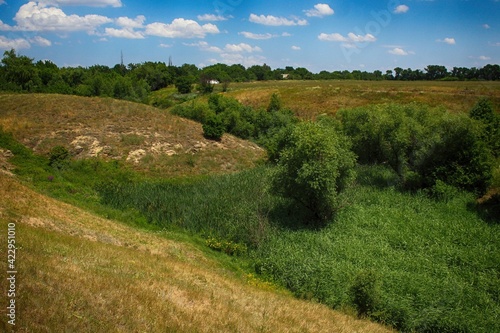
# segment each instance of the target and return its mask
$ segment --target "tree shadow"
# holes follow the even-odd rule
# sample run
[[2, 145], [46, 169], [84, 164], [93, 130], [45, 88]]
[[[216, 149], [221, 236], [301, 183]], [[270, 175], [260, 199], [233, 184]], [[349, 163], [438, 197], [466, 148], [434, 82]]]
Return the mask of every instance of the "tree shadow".
[[268, 216], [271, 223], [280, 228], [281, 228], [293, 231], [307, 230], [314, 231], [319, 231], [325, 227], [334, 220], [334, 216], [327, 220], [322, 220], [312, 211], [303, 205], [293, 200], [283, 198], [277, 202], [269, 212]]
[[489, 224], [500, 224], [500, 193], [493, 193], [495, 194], [485, 196], [477, 201], [471, 202], [467, 204], [467, 210], [474, 212], [484, 221]]
[[400, 180], [397, 174], [391, 168], [386, 165], [359, 165], [356, 169], [357, 174], [356, 181], [358, 185], [365, 186], [369, 186], [381, 189], [400, 185]]

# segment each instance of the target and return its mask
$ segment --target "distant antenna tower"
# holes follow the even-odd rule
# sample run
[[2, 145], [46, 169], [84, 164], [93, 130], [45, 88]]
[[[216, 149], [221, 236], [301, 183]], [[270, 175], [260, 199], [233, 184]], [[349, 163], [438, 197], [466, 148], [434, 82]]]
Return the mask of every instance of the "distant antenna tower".
[[173, 57], [169, 56], [168, 66], [170, 67], [173, 66], [172, 62], [172, 58]]

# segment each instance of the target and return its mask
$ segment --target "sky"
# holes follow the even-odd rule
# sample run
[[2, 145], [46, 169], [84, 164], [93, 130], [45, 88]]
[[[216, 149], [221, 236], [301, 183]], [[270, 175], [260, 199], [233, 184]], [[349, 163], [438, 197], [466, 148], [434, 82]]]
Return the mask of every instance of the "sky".
[[316, 0], [312, 1], [274, 0], [192, 0], [188, 1], [152, 0], [137, 1], [127, 0], [46, 0], [34, 1], [0, 0], [0, 53], [13, 48], [20, 54], [39, 60], [50, 60], [60, 66], [91, 66], [95, 64], [113, 66], [121, 62], [122, 57], [125, 64], [152, 61], [168, 62], [170, 57], [174, 65], [193, 64], [201, 68], [217, 63], [240, 64], [247, 66], [267, 64], [273, 68], [304, 67], [315, 73], [322, 71], [348, 70], [385, 71], [396, 67], [422, 69], [429, 65], [443, 65], [450, 69], [454, 67], [482, 67], [487, 64], [500, 64], [500, 0]]

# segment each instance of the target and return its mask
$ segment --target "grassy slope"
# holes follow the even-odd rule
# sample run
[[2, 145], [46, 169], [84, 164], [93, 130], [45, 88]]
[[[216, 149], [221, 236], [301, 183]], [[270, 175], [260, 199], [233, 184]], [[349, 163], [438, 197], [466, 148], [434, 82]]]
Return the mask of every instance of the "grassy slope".
[[[322, 305], [299, 301], [260, 282], [254, 278], [230, 271], [192, 245], [171, 240], [167, 234], [160, 235], [131, 228], [113, 221], [104, 219], [74, 207], [43, 196], [22, 185], [13, 177], [0, 173], [0, 211], [2, 255], [5, 256], [6, 224], [16, 222], [17, 266], [17, 332], [237, 332], [387, 332], [382, 326], [334, 312]], [[7, 298], [2, 297], [2, 330], [7, 331], [5, 311]], [[7, 271], [6, 260], [0, 260], [2, 276]], [[2, 291], [6, 288], [6, 279], [2, 277]]]
[[174, 116], [162, 110], [140, 104], [110, 99], [78, 97], [74, 96], [35, 94], [0, 94], [0, 125], [8, 132], [12, 132], [15, 138], [38, 153], [45, 154], [56, 145], [66, 146], [77, 158], [98, 157], [110, 159], [126, 160], [135, 151], [144, 150], [144, 155], [138, 155], [137, 160], [129, 159], [128, 163], [136, 169], [154, 176], [170, 177], [231, 172], [249, 168], [265, 156], [265, 152], [258, 146], [226, 134], [219, 143], [203, 139], [201, 124]]
[[454, 111], [468, 111], [475, 103], [479, 97], [484, 96], [489, 97], [493, 102], [496, 109], [500, 109], [500, 82], [434, 82], [418, 81], [414, 82], [388, 81], [270, 81], [266, 82], [234, 83], [230, 85], [228, 94], [237, 98], [242, 103], [256, 107], [267, 107], [272, 93], [277, 92], [281, 95], [284, 106], [289, 108], [302, 118], [308, 119], [323, 113], [333, 114], [341, 108], [348, 108], [377, 103], [408, 103], [413, 101], [420, 102], [433, 106], [441, 106]]

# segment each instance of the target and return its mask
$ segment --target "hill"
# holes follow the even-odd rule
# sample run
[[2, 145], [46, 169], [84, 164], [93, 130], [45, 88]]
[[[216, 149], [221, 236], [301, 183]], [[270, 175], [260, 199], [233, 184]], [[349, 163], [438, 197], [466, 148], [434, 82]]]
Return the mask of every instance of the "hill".
[[91, 98], [51, 94], [0, 94], [0, 124], [5, 131], [13, 133], [16, 139], [39, 154], [47, 154], [55, 146], [65, 146], [75, 158], [99, 158], [125, 161], [136, 170], [155, 176], [173, 177], [206, 174], [233, 172], [251, 167], [265, 156], [265, 152], [256, 145], [229, 135], [224, 135], [220, 142], [205, 140], [201, 124], [174, 116], [169, 113], [146, 105], [113, 99]]
[[[0, 218], [2, 239], [7, 235], [7, 225], [14, 223], [17, 249], [16, 322], [17, 332], [144, 332], [385, 332], [389, 331], [378, 325], [341, 314], [321, 305], [297, 300], [250, 275], [229, 270], [192, 244], [173, 240], [171, 233], [155, 233], [137, 230], [114, 221], [105, 219], [69, 205], [41, 195], [21, 184], [14, 177], [0, 174], [1, 188]], [[2, 332], [11, 328], [6, 322], [6, 298], [2, 297]], [[1, 260], [2, 276], [7, 270], [6, 260]], [[6, 255], [6, 243], [2, 241], [2, 254]], [[2, 277], [2, 290], [6, 290], [6, 279]]]

